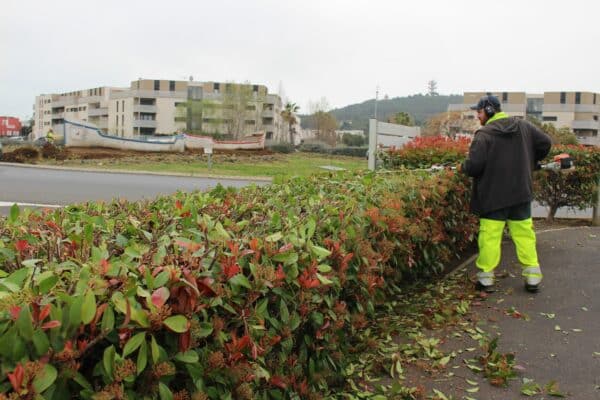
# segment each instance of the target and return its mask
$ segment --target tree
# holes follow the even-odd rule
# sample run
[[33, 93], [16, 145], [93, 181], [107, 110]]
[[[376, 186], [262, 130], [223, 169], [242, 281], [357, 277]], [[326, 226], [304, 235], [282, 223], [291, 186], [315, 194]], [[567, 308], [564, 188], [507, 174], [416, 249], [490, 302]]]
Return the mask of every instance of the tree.
[[[219, 136], [218, 129], [209, 132], [203, 122], [203, 117], [212, 114], [212, 111], [218, 109], [218, 104], [213, 101], [200, 99], [188, 99], [187, 101], [178, 103], [176, 107], [175, 116], [176, 122], [185, 122], [185, 132], [193, 134], [212, 134]], [[221, 123], [221, 119], [217, 119], [216, 122]]]
[[461, 111], [452, 111], [450, 112], [445, 112], [437, 114], [428, 119], [422, 132], [422, 136], [429, 136], [444, 135], [454, 137], [457, 133], [470, 132], [474, 132], [478, 126], [478, 121], [474, 119], [465, 119]]
[[329, 105], [325, 97], [322, 97], [318, 102], [309, 102], [309, 109], [311, 112], [311, 121], [316, 133], [317, 138], [334, 147], [336, 143], [336, 135], [335, 131], [338, 127], [338, 123], [335, 117], [328, 111]]
[[247, 83], [241, 84], [230, 82], [225, 84], [225, 88], [223, 92], [221, 103], [221, 113], [223, 117], [223, 122], [226, 129], [226, 133], [237, 139], [244, 135], [247, 117], [254, 114], [258, 106], [262, 111], [262, 102], [255, 101], [253, 86]]
[[431, 96], [438, 96], [439, 94], [437, 91], [437, 81], [433, 80], [429, 80], [431, 81], [428, 81], [428, 95]]
[[390, 122], [393, 123], [408, 126], [414, 126], [414, 121], [412, 117], [408, 113], [404, 112], [398, 112], [390, 118]]
[[578, 144], [577, 138], [573, 132], [567, 127], [562, 127], [557, 129], [555, 125], [550, 123], [542, 123], [540, 120], [533, 116], [528, 116], [527, 118], [531, 123], [535, 125], [541, 129], [550, 136], [554, 144], [561, 144], [565, 145], [574, 144], [574, 145]]
[[299, 111], [300, 107], [294, 103], [287, 102], [284, 108], [281, 112], [282, 119], [288, 124], [288, 130], [290, 143], [294, 146], [294, 140], [295, 130], [294, 126], [298, 121], [296, 114]]

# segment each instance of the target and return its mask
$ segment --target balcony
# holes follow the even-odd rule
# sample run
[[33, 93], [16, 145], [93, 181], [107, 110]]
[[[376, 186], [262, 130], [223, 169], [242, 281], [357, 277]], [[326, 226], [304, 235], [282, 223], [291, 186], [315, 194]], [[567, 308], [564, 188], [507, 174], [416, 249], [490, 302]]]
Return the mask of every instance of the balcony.
[[51, 116], [52, 114], [52, 119], [64, 119], [64, 117], [65, 113], [63, 112], [59, 112], [57, 113], [52, 113]]
[[596, 136], [584, 136], [582, 137], [578, 136], [577, 139], [580, 145], [587, 145], [600, 146], [600, 137]]
[[133, 125], [134, 127], [145, 128], [156, 128], [156, 122], [155, 120], [151, 120], [143, 119], [145, 120], [140, 119], [136, 119], [133, 121]]
[[137, 104], [139, 105], [134, 105], [133, 110], [135, 112], [151, 113], [155, 113], [157, 112], [157, 108], [156, 105], [141, 105]]
[[108, 108], [106, 107], [103, 107], [99, 108], [89, 108], [88, 111], [88, 116], [92, 117], [93, 116], [97, 116], [108, 115]]

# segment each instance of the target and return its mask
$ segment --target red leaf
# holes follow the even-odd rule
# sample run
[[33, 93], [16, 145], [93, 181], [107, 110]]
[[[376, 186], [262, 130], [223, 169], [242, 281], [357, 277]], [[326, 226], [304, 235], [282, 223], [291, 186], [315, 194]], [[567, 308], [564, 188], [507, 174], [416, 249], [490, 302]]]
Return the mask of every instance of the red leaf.
[[9, 373], [7, 374], [13, 388], [15, 392], [18, 392], [22, 385], [24, 376], [24, 370], [21, 364], [18, 364], [15, 369], [13, 373]]
[[58, 327], [62, 326], [61, 325], [60, 321], [56, 320], [52, 320], [50, 321], [45, 323], [40, 327], [44, 330], [51, 329]]
[[184, 352], [188, 350], [190, 348], [191, 342], [191, 330], [188, 329], [188, 331], [184, 333], [179, 335], [179, 339], [178, 343], [180, 352]]
[[102, 259], [100, 262], [101, 270], [101, 274], [103, 275], [107, 274], [110, 267], [110, 263], [106, 259]]
[[152, 293], [151, 300], [153, 305], [160, 309], [166, 302], [170, 295], [169, 288], [168, 290], [166, 287], [162, 287], [157, 289]]
[[279, 248], [278, 253], [284, 253], [289, 251], [293, 249], [293, 244], [289, 243], [285, 245], [284, 245]]
[[16, 305], [12, 306], [11, 305], [10, 310], [11, 318], [14, 320], [18, 319], [21, 309], [21, 307]]
[[181, 247], [192, 252], [194, 252], [201, 248], [201, 245], [198, 243], [187, 242], [179, 240], [176, 240], [175, 243], [176, 244]]
[[234, 264], [226, 265], [223, 266], [223, 270], [224, 274], [228, 281], [231, 278], [241, 272], [241, 270], [238, 264]]
[[29, 248], [29, 244], [27, 240], [18, 240], [15, 244], [16, 249], [20, 252], [22, 253], [24, 251], [28, 248]]
[[205, 277], [204, 279], [200, 280], [196, 280], [197, 285], [200, 292], [202, 294], [209, 297], [213, 297], [216, 296], [216, 292], [210, 287], [214, 281], [212, 278]]
[[271, 377], [270, 382], [272, 385], [278, 387], [282, 389], [286, 389], [287, 387], [287, 385], [282, 377], [276, 375]]
[[175, 208], [179, 210], [181, 210], [183, 206], [182, 207], [182, 203], [178, 200], [176, 200], [175, 204]]
[[280, 264], [277, 269], [275, 274], [276, 278], [276, 280], [282, 280], [286, 278], [286, 275], [281, 264]]
[[37, 323], [38, 322], [41, 322], [46, 319], [46, 317], [50, 314], [51, 308], [51, 304], [46, 304], [48, 305], [44, 306], [40, 312]]

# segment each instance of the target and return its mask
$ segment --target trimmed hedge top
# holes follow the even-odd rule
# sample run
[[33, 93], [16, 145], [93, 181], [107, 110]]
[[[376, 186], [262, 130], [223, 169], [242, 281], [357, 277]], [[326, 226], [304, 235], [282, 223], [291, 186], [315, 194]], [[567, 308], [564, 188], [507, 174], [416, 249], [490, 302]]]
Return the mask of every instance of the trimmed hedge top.
[[355, 344], [354, 334], [368, 326], [368, 317], [391, 289], [415, 276], [435, 274], [473, 239], [475, 220], [466, 210], [468, 195], [464, 178], [448, 171], [435, 175], [327, 175], [294, 179], [284, 184], [233, 190], [218, 188], [209, 193], [178, 194], [143, 203], [86, 204], [53, 211], [11, 210], [9, 218], [0, 221], [0, 350], [1, 362], [0, 398], [181, 399], [319, 398], [331, 388], [343, 383], [348, 356]]

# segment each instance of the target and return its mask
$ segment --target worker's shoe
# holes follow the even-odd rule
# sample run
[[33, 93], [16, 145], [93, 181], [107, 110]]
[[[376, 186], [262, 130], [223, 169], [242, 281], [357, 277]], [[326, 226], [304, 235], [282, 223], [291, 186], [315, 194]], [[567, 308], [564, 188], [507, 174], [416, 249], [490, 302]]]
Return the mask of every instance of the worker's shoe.
[[525, 289], [529, 292], [534, 293], [538, 291], [540, 286], [541, 281], [543, 276], [539, 267], [540, 266], [534, 267], [527, 267], [523, 269], [523, 275], [525, 279]]
[[476, 289], [483, 292], [490, 293], [494, 292], [494, 272], [478, 272], [477, 275]]

